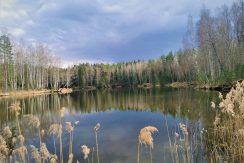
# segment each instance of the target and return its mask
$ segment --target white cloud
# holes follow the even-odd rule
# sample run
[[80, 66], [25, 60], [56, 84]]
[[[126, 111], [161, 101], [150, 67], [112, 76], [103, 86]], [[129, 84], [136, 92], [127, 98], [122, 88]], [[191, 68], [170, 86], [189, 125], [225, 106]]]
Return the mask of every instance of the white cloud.
[[119, 5], [115, 5], [117, 4], [113, 5], [108, 5], [102, 6], [102, 10], [107, 13], [117, 13], [122, 12], [123, 8]]
[[3, 19], [17, 19], [22, 18], [26, 16], [27, 16], [27, 12], [24, 10], [18, 10], [4, 9], [0, 8], [0, 18]]
[[30, 19], [26, 21], [25, 24], [29, 26], [31, 26], [35, 25], [35, 22], [32, 20]]
[[24, 35], [25, 33], [25, 31], [23, 29], [19, 28], [11, 28], [13, 29], [9, 29], [11, 30], [9, 31], [12, 35], [16, 37], [20, 37]]
[[79, 59], [81, 60], [71, 61], [63, 61], [61, 65], [61, 67], [66, 68], [70, 66], [77, 65], [82, 63], [95, 64], [101, 63], [106, 64], [113, 64], [114, 62], [115, 61], [101, 60], [92, 59], [94, 60], [86, 59]]

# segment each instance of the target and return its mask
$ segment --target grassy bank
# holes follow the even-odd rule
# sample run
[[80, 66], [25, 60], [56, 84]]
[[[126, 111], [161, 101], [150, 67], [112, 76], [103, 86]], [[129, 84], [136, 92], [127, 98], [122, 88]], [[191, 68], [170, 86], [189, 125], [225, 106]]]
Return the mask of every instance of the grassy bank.
[[65, 88], [61, 88], [63, 89], [53, 90], [49, 89], [33, 90], [19, 90], [4, 92], [0, 92], [0, 98], [17, 97], [23, 97], [36, 96], [40, 95], [56, 93], [65, 94], [73, 92], [73, 89], [67, 88], [69, 89]]

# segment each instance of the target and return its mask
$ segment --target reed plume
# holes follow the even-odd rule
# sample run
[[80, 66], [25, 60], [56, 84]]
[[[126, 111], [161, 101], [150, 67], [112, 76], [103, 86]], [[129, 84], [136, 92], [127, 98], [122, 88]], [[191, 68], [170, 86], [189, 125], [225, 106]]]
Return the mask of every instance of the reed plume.
[[189, 133], [187, 129], [187, 126], [185, 124], [179, 123], [179, 127], [181, 131], [182, 132], [184, 137], [183, 138], [182, 140], [180, 137], [180, 141], [184, 143], [182, 147], [185, 152], [183, 157], [186, 163], [187, 162], [191, 162], [190, 146], [189, 141], [189, 135], [188, 137]]
[[84, 160], [88, 159], [88, 163], [89, 163], [89, 160], [90, 148], [89, 148], [85, 145], [83, 145], [81, 146], [82, 152], [84, 155]]
[[215, 109], [216, 106], [214, 102], [212, 100], [211, 103], [211, 108], [214, 109]]
[[56, 154], [52, 155], [50, 155], [51, 159], [50, 157], [50, 163], [57, 163], [58, 162], [58, 158]]
[[70, 153], [69, 156], [68, 163], [72, 163], [73, 161], [73, 156], [74, 158], [73, 153]]
[[152, 163], [152, 154], [151, 150], [152, 150], [154, 145], [153, 140], [152, 134], [155, 134], [153, 133], [158, 132], [158, 129], [156, 127], [152, 126], [147, 126], [143, 128], [140, 131], [140, 133], [138, 137], [138, 155], [137, 162], [139, 163], [140, 159], [140, 155], [139, 153], [140, 149], [140, 145], [144, 144], [146, 147], [149, 146], [151, 161]]
[[21, 108], [20, 106], [20, 102], [18, 101], [16, 102], [10, 105], [12, 106], [8, 107], [12, 110], [10, 111], [16, 112], [20, 112]]
[[27, 162], [25, 161], [29, 159], [26, 159], [26, 155], [28, 158], [27, 154], [28, 156], [28, 152], [26, 146], [21, 146], [19, 147], [14, 150], [13, 151], [14, 154], [17, 154], [22, 162]]
[[20, 146], [24, 146], [24, 143], [25, 139], [23, 135], [19, 135], [18, 137], [18, 141], [20, 145]]
[[36, 147], [32, 145], [30, 145], [31, 151], [31, 159], [32, 157], [35, 161], [35, 163], [41, 163], [41, 158], [40, 153]]
[[62, 107], [60, 110], [60, 117], [63, 118], [64, 116], [65, 111], [65, 107]]
[[16, 102], [14, 103], [9, 107], [11, 111], [15, 113], [16, 120], [19, 133], [19, 135], [21, 135], [21, 131], [18, 117], [20, 113], [21, 109], [20, 104], [20, 102]]
[[29, 126], [31, 126], [33, 128], [38, 130], [39, 140], [40, 148], [41, 146], [42, 140], [42, 136], [40, 128], [40, 121], [38, 117], [30, 114], [26, 115], [24, 115], [24, 118], [26, 118]]
[[17, 141], [17, 138], [15, 137], [13, 137], [12, 140], [12, 144], [14, 147]]
[[49, 127], [49, 134], [53, 137], [53, 141], [54, 145], [53, 143], [55, 152], [56, 155], [56, 148], [55, 135], [56, 137], [59, 133], [59, 129], [60, 125], [55, 123], [53, 124]]
[[44, 162], [49, 160], [50, 156], [50, 154], [47, 148], [45, 143], [42, 143], [40, 149], [40, 153], [41, 157], [44, 161]]
[[12, 133], [9, 127], [8, 126], [4, 128], [2, 134], [2, 135], [5, 140], [11, 138], [12, 137]]
[[40, 125], [40, 121], [38, 117], [30, 114], [25, 115], [23, 117], [27, 119], [28, 125], [34, 128], [39, 129]]
[[0, 134], [0, 161], [3, 162], [7, 157], [9, 153], [9, 150], [7, 146], [6, 142], [2, 136]]
[[41, 131], [41, 137], [44, 137], [45, 135], [45, 130], [43, 128]]
[[179, 123], [180, 130], [184, 133], [183, 134], [187, 136], [189, 134], [187, 130], [187, 128], [185, 124]]
[[99, 163], [99, 155], [98, 142], [98, 132], [101, 126], [100, 123], [97, 123], [94, 128], [96, 141], [96, 145], [97, 157], [97, 162]]

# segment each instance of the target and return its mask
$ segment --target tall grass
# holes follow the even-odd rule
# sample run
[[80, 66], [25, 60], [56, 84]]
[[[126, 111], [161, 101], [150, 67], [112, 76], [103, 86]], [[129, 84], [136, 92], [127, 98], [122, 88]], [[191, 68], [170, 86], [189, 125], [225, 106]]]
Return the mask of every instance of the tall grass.
[[216, 111], [216, 116], [212, 128], [208, 129], [208, 132], [205, 133], [205, 140], [206, 144], [209, 148], [208, 153], [212, 153], [211, 161], [218, 162], [222, 161], [229, 162], [244, 162], [244, 104], [244, 81], [237, 83], [224, 98], [222, 94], [219, 95], [219, 101], [217, 105], [213, 101], [211, 105], [215, 113]]
[[[25, 145], [25, 138], [21, 130], [21, 126], [19, 120], [20, 110], [21, 112], [20, 102], [15, 102], [10, 107], [11, 111], [15, 114], [17, 128], [18, 132], [17, 136], [13, 135], [9, 127], [5, 127], [0, 135], [0, 162], [7, 163], [11, 162], [15, 162], [28, 163], [33, 161], [37, 163], [48, 163], [46, 162], [55, 163], [59, 162], [61, 163], [66, 162], [63, 158], [63, 142], [62, 138], [63, 130], [63, 118], [65, 113], [65, 109], [63, 106], [60, 110], [59, 122], [51, 124], [48, 131], [49, 135], [52, 136], [54, 150], [54, 154], [50, 153], [47, 147], [45, 142], [43, 142], [42, 138], [45, 134], [45, 131], [41, 127], [41, 123], [38, 117], [33, 115], [27, 114], [29, 115], [23, 115], [23, 121], [28, 122], [24, 125], [26, 125], [38, 133], [37, 136], [39, 140], [39, 147], [33, 146], [35, 145], [30, 145], [29, 148]], [[70, 122], [65, 122], [66, 126], [66, 130], [69, 134], [69, 149], [68, 158], [67, 162], [70, 163], [74, 162], [73, 147], [73, 138], [75, 127], [75, 125], [78, 125], [79, 121], [75, 121], [74, 123]], [[98, 122], [94, 128], [96, 140], [95, 141], [96, 145], [97, 161], [99, 163], [99, 159], [98, 136], [98, 132], [100, 128], [100, 124]], [[85, 144], [81, 147], [84, 155], [84, 159], [89, 161], [89, 155], [91, 150]], [[59, 139], [59, 150], [60, 152], [58, 157], [57, 153], [57, 149], [56, 140], [57, 136]], [[93, 161], [93, 157], [94, 147], [92, 150], [92, 163]], [[8, 144], [10, 141], [10, 145]]]

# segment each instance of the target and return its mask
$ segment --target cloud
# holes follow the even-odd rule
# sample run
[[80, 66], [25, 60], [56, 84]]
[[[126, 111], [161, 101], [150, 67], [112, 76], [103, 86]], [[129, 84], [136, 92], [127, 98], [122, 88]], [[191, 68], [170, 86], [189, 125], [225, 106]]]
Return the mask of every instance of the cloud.
[[19, 28], [11, 28], [13, 29], [9, 29], [11, 30], [9, 31], [12, 35], [16, 37], [20, 37], [24, 35], [25, 33], [25, 31], [23, 29]]
[[92, 1], [88, 0], [74, 0], [70, 1], [64, 0], [37, 0], [33, 1], [25, 0], [4, 0], [0, 6], [0, 16], [1, 28], [5, 27], [9, 29], [9, 32], [18, 39], [22, 38], [31, 44], [35, 40], [39, 42], [43, 42], [50, 46], [54, 53], [67, 62], [73, 62], [85, 60], [92, 61], [122, 61], [134, 59], [145, 59], [157, 57], [171, 49], [175, 50], [181, 46], [181, 39], [185, 29], [187, 16], [190, 14], [197, 20], [199, 11], [204, 3], [211, 10], [225, 3], [229, 6], [232, 2], [228, 0], [218, 0], [214, 1], [208, 0], [156, 0], [152, 1], [142, 0], [125, 0], [121, 1], [103, 0], [96, 0]]
[[81, 60], [69, 61], [63, 61], [61, 67], [66, 68], [70, 66], [74, 66], [72, 65], [76, 64], [84, 63], [95, 64], [101, 63], [106, 64], [113, 64], [114, 62], [115, 61], [103, 60], [98, 60], [92, 59], [94, 60], [86, 59], [79, 59]]

